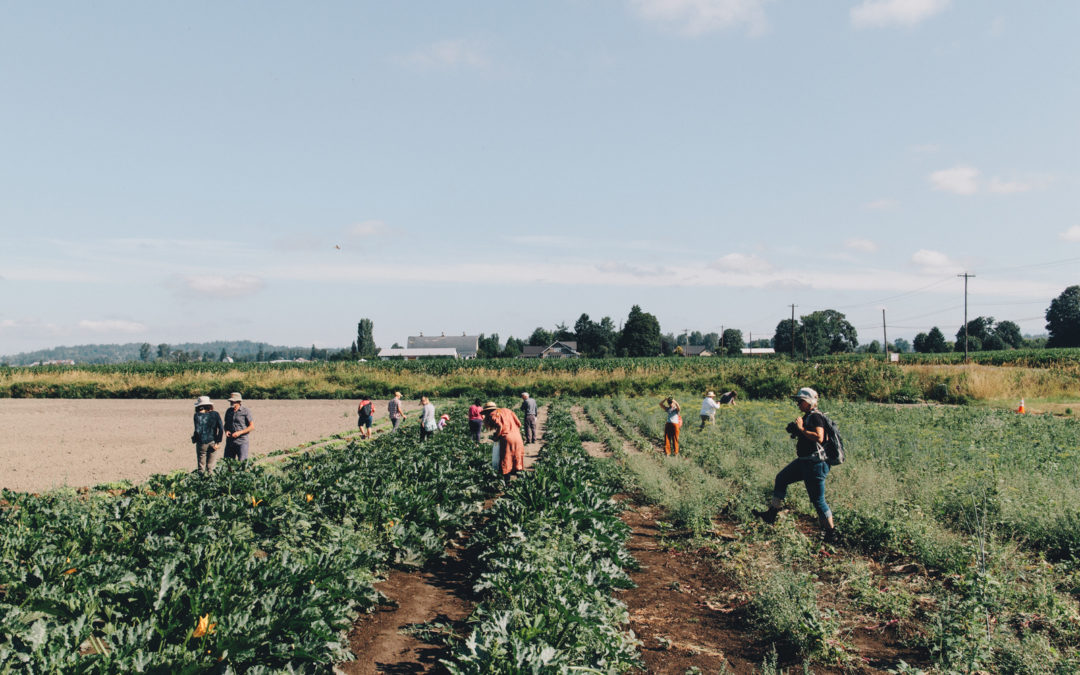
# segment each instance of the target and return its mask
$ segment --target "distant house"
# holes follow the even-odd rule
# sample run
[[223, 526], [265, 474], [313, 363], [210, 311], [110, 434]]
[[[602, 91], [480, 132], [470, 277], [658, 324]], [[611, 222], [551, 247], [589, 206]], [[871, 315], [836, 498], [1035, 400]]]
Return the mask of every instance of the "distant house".
[[763, 348], [759, 347], [757, 348], [742, 348], [741, 351], [742, 355], [768, 355], [775, 354], [775, 349], [771, 347]]
[[416, 360], [420, 358], [446, 358], [455, 359], [459, 358], [458, 351], [451, 347], [439, 347], [435, 348], [388, 348], [380, 349], [378, 355], [381, 360], [399, 359], [408, 360]]
[[576, 341], [557, 341], [546, 347], [526, 345], [523, 349], [522, 358], [578, 358], [582, 355], [576, 350]]
[[708, 347], [704, 345], [683, 345], [682, 348], [683, 352], [683, 356], [687, 356], [704, 357], [713, 356], [714, 352], [708, 349]]
[[435, 337], [421, 335], [417, 336], [408, 336], [407, 341], [407, 349], [440, 349], [451, 348], [456, 351], [456, 357], [465, 359], [476, 358], [478, 350], [479, 335], [470, 336], [463, 333], [461, 336], [446, 336], [444, 332], [441, 336]]

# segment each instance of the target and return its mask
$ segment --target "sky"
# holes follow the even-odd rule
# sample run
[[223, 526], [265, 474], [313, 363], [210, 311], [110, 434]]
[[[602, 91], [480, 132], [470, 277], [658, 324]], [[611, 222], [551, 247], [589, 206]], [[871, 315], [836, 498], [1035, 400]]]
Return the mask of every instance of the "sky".
[[863, 343], [882, 338], [884, 316], [890, 341], [938, 327], [950, 338], [963, 323], [965, 272], [969, 315], [1016, 321], [1024, 333], [1043, 334], [1048, 303], [1070, 285], [1080, 284], [1080, 100], [1080, 2], [1057, 0], [1034, 4], [997, 0], [619, 0], [340, 2], [0, 2], [0, 355], [64, 345], [119, 342], [173, 343], [248, 339], [292, 346], [348, 347], [361, 317], [373, 320], [376, 344], [385, 347], [419, 333], [528, 335], [536, 328], [610, 316], [619, 325], [635, 303], [658, 317], [664, 332], [742, 330], [744, 338], [771, 337], [782, 319], [825, 309], [843, 311]]

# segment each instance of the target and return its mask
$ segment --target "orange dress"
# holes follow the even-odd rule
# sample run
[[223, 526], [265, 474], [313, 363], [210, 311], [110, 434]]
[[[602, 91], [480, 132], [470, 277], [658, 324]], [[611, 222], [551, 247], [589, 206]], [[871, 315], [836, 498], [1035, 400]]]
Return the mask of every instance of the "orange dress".
[[500, 408], [493, 411], [490, 416], [491, 421], [496, 429], [496, 437], [500, 443], [501, 457], [500, 470], [503, 475], [508, 474], [515, 470], [524, 470], [524, 445], [521, 433], [521, 425], [520, 421], [512, 410], [505, 408]]

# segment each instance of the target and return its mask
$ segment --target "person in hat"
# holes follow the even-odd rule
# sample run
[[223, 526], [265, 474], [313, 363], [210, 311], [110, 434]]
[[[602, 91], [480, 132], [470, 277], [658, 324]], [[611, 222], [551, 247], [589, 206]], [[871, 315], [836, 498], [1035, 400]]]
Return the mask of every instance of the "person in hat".
[[442, 431], [446, 427], [449, 422], [450, 417], [447, 413], [440, 416], [438, 423], [438, 430]]
[[679, 455], [679, 438], [682, 421], [680, 413], [682, 408], [673, 397], [669, 397], [660, 403], [660, 407], [667, 413], [667, 419], [665, 425], [664, 437], [665, 441], [665, 455]]
[[521, 433], [521, 424], [515, 413], [511, 409], [498, 407], [496, 403], [489, 401], [483, 406], [482, 411], [486, 427], [495, 431], [493, 439], [499, 443], [500, 449], [499, 471], [503, 478], [508, 481], [511, 477], [524, 469], [524, 445]]
[[396, 431], [400, 423], [405, 419], [406, 415], [403, 408], [402, 395], [401, 391], [395, 391], [393, 397], [388, 403], [388, 414], [392, 427], [391, 431]]
[[709, 391], [703, 400], [700, 413], [701, 421], [701, 425], [699, 430], [703, 430], [708, 423], [713, 423], [715, 419], [715, 412], [721, 405], [716, 401], [714, 392]]
[[522, 403], [520, 408], [523, 414], [524, 422], [524, 441], [527, 443], [536, 443], [536, 423], [538, 411], [538, 405], [535, 399], [530, 398], [528, 393], [521, 393]]
[[804, 483], [809, 497], [818, 514], [826, 542], [834, 542], [837, 537], [832, 513], [825, 499], [825, 481], [830, 469], [821, 444], [825, 439], [825, 422], [823, 416], [818, 410], [818, 393], [813, 389], [804, 386], [793, 397], [803, 415], [787, 425], [786, 430], [796, 442], [796, 458], [780, 471], [775, 478], [773, 494], [768, 509], [763, 511], [754, 511], [755, 515], [770, 524], [774, 523], [785, 499], [788, 485], [800, 481]]
[[197, 462], [197, 471], [201, 473], [211, 473], [217, 461], [216, 452], [220, 446], [224, 431], [220, 414], [214, 410], [209, 396], [199, 396], [195, 404], [194, 423], [194, 429], [191, 439], [196, 448]]
[[226, 441], [224, 455], [225, 459], [235, 459], [245, 462], [249, 457], [249, 434], [254, 429], [253, 417], [249, 409], [244, 406], [241, 394], [234, 391], [229, 397], [230, 409], [226, 411], [224, 422]]

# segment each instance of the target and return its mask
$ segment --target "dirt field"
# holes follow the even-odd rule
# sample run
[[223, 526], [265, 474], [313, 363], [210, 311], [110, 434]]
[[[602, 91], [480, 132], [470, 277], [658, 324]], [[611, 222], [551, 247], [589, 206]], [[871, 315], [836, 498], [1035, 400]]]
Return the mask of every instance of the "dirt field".
[[[65, 485], [80, 487], [125, 479], [141, 481], [156, 473], [167, 473], [177, 469], [194, 469], [197, 461], [191, 440], [194, 400], [170, 400], [0, 399], [0, 487], [21, 491], [41, 491]], [[253, 457], [356, 428], [356, 402], [331, 400], [253, 400], [244, 402], [255, 417], [250, 446]], [[386, 401], [376, 402], [376, 422], [386, 417]], [[227, 403], [215, 400], [215, 409], [224, 415]], [[415, 401], [406, 401], [406, 412], [419, 408]]]

